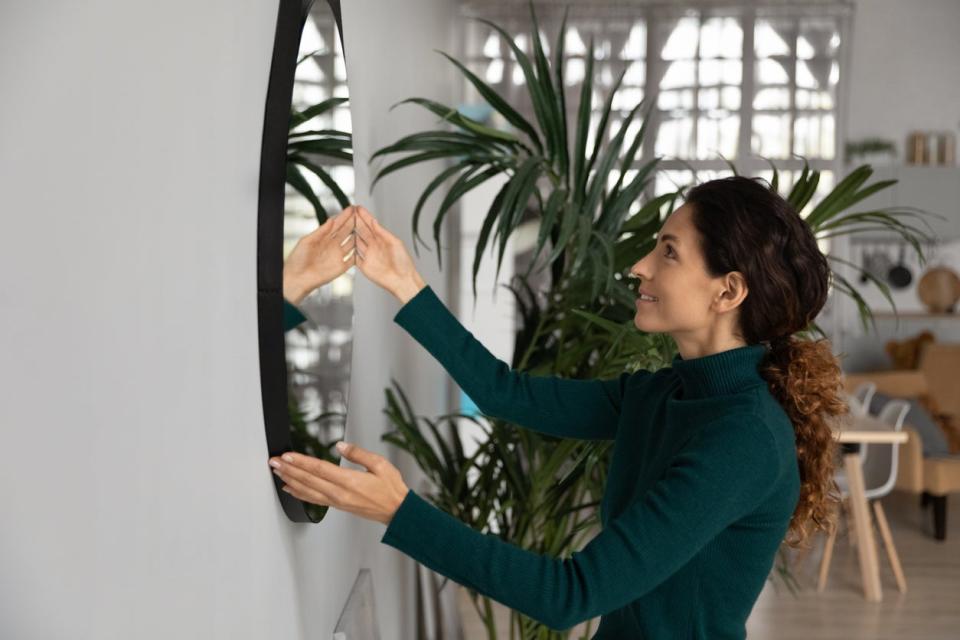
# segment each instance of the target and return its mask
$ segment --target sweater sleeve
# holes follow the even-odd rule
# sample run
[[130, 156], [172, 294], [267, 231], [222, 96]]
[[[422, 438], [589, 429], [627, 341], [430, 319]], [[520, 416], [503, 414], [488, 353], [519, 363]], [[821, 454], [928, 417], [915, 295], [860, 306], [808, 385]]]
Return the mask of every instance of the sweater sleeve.
[[285, 332], [295, 327], [306, 320], [306, 318], [296, 306], [284, 299], [283, 302], [283, 331]]
[[544, 434], [563, 438], [610, 440], [615, 438], [625, 386], [629, 377], [650, 372], [622, 373], [616, 378], [587, 380], [563, 378], [558, 376], [537, 376], [511, 370], [508, 364], [496, 358], [463, 326], [435, 294], [431, 287], [426, 286], [400, 308], [393, 319], [434, 356], [485, 415], [505, 420]]
[[565, 560], [525, 550], [492, 534], [482, 534], [410, 491], [388, 525], [381, 542], [393, 546], [426, 566], [558, 631], [624, 606], [647, 593], [687, 563], [706, 544], [728, 526], [757, 508], [770, 493], [780, 472], [776, 445], [771, 431], [755, 417], [746, 422], [709, 424], [687, 444], [652, 488], [629, 505], [581, 550]]

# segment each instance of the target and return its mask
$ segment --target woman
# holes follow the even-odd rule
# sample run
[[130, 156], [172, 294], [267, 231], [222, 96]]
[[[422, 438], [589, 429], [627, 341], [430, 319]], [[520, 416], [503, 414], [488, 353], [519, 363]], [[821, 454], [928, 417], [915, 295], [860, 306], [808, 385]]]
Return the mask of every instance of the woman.
[[735, 177], [698, 184], [664, 223], [653, 250], [629, 269], [640, 281], [634, 323], [641, 331], [670, 333], [679, 348], [671, 367], [655, 371], [642, 370], [606, 380], [570, 380], [515, 372], [495, 358], [462, 327], [419, 276], [401, 242], [358, 207], [357, 267], [404, 303], [394, 319], [429, 350], [485, 413], [544, 433], [571, 438], [616, 440], [601, 510], [602, 532], [567, 560], [540, 555], [476, 531], [428, 503], [405, 485], [396, 469], [380, 456], [348, 445], [342, 455], [371, 471], [352, 471], [296, 454], [278, 469], [290, 492], [306, 501], [330, 505], [388, 524], [382, 542], [398, 548], [430, 568], [559, 630], [601, 614], [595, 638], [743, 638], [748, 616], [766, 580], [782, 540], [801, 546], [812, 531], [829, 526], [834, 502], [831, 433], [825, 418], [844, 412], [838, 368], [827, 341], [798, 340], [791, 335], [809, 326], [826, 301], [830, 271], [810, 229], [784, 199], [756, 180]]

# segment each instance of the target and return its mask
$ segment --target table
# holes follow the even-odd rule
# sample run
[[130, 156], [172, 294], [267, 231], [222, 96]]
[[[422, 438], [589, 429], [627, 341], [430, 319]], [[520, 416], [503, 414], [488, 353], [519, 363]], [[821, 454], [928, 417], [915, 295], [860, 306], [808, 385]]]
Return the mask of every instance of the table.
[[[843, 460], [849, 486], [849, 497], [851, 514], [856, 532], [857, 548], [865, 599], [869, 601], [878, 602], [882, 600], [882, 593], [876, 544], [873, 534], [873, 524], [865, 493], [864, 481], [859, 453], [855, 451], [843, 453]], [[870, 415], [845, 417], [850, 421], [840, 425], [835, 423], [833, 427], [836, 442], [845, 444], [876, 443], [886, 444], [903, 443], [907, 441], [907, 433], [893, 430], [891, 426]]]

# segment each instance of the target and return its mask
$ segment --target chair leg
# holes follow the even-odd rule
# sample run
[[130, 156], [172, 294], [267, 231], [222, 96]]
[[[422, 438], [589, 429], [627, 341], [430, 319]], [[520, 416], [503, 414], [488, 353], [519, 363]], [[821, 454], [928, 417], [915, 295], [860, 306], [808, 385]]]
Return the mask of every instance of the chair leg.
[[921, 508], [925, 508], [929, 506], [932, 496], [929, 492], [925, 491], [924, 490], [921, 494], [921, 498], [920, 503]]
[[947, 495], [940, 495], [938, 496], [932, 496], [934, 525], [935, 538], [940, 541], [945, 540], [946, 530], [946, 505]]
[[833, 549], [836, 538], [839, 522], [837, 522], [829, 534], [825, 542], [823, 554], [820, 565], [817, 588], [817, 592], [822, 592], [825, 587], [830, 564], [831, 562]]
[[857, 540], [855, 523], [850, 506], [848, 497], [841, 500], [842, 507], [846, 524], [848, 544], [853, 549], [856, 545]]
[[886, 517], [880, 501], [876, 499], [873, 504], [876, 519], [887, 554], [889, 560], [895, 576], [898, 588], [902, 594], [907, 591], [906, 581], [902, 569], [898, 554], [895, 548], [892, 537]]

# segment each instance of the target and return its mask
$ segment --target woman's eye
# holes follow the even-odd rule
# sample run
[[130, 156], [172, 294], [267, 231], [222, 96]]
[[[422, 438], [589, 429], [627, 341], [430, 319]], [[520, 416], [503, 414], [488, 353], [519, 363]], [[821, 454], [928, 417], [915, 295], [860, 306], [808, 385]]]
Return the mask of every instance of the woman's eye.
[[671, 245], [666, 245], [666, 250], [664, 255], [668, 257], [673, 257], [676, 255], [675, 254]]

